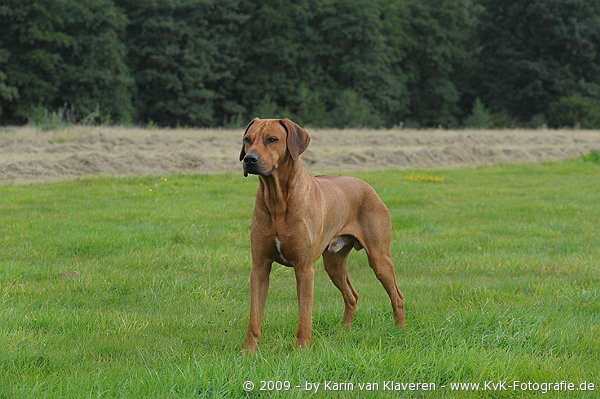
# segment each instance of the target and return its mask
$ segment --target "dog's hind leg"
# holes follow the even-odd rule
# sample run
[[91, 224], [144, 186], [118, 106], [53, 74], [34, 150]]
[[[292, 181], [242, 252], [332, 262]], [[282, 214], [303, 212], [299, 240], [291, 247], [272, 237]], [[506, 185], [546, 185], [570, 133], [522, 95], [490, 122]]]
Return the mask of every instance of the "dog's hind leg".
[[404, 298], [397, 285], [395, 275], [393, 262], [389, 251], [382, 251], [372, 250], [368, 255], [369, 264], [375, 273], [376, 277], [382, 284], [388, 294], [389, 295], [396, 324], [403, 326], [405, 325], [405, 321]]
[[338, 252], [333, 252], [327, 248], [323, 253], [323, 259], [325, 268], [331, 280], [340, 291], [343, 297], [345, 308], [343, 321], [347, 329], [351, 328], [355, 312], [358, 299], [358, 295], [355, 290], [350, 281], [347, 268], [348, 255], [352, 248], [352, 243], [350, 242], [341, 248], [335, 248]]
[[403, 326], [405, 325], [405, 319], [404, 298], [397, 285], [391, 253], [392, 228], [389, 212], [383, 203], [380, 201], [373, 200], [369, 208], [363, 211], [362, 219], [355, 235], [356, 238], [367, 253], [369, 265], [373, 270], [377, 278], [381, 283], [389, 296], [396, 324]]
[[367, 253], [369, 265], [373, 270], [377, 278], [381, 283], [385, 289], [390, 299], [396, 324], [404, 327], [405, 321], [404, 298], [397, 285], [391, 253], [391, 243], [392, 235], [391, 224], [387, 210], [386, 212], [372, 218], [364, 225], [364, 229], [361, 235], [362, 243]]

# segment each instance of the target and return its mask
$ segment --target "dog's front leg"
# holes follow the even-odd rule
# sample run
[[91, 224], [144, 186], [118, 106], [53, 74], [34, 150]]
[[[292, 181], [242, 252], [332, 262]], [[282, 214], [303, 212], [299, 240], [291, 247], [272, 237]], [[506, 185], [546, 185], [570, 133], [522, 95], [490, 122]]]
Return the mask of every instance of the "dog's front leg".
[[245, 346], [244, 349], [249, 352], [256, 351], [258, 343], [260, 339], [260, 327], [263, 318], [269, 284], [269, 278], [272, 264], [268, 261], [264, 260], [253, 261], [253, 266], [250, 280], [251, 302], [249, 322]]
[[299, 308], [299, 322], [297, 336], [297, 348], [302, 348], [311, 344], [312, 340], [312, 310], [314, 294], [314, 269], [313, 264], [294, 267], [296, 277], [298, 302]]

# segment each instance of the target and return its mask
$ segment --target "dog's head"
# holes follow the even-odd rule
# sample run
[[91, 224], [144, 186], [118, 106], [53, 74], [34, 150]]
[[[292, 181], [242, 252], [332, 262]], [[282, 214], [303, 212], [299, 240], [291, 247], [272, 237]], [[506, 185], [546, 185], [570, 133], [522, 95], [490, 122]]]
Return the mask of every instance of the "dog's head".
[[309, 145], [310, 137], [304, 129], [289, 119], [264, 119], [256, 118], [247, 125], [244, 135], [242, 147], [239, 158], [243, 163], [244, 176], [251, 174], [266, 176], [270, 175], [285, 162], [295, 162]]

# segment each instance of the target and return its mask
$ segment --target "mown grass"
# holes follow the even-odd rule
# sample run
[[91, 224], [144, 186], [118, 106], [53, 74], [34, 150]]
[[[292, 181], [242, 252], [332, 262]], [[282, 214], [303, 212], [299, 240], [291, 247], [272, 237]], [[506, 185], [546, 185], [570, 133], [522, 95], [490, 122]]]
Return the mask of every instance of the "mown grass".
[[[364, 251], [351, 254], [349, 271], [360, 297], [353, 331], [341, 329], [342, 299], [318, 262], [316, 269], [313, 348], [299, 352], [294, 350], [297, 310], [293, 270], [274, 265], [259, 354], [250, 356], [241, 354], [248, 318], [250, 257], [249, 229], [257, 181], [236, 175], [87, 179], [59, 183], [0, 187], [0, 397], [273, 397], [391, 397], [414, 398], [465, 397], [556, 397], [552, 394], [519, 391], [455, 392], [439, 388], [435, 391], [324, 392], [313, 394], [294, 388], [288, 392], [243, 392], [243, 381], [286, 380], [294, 386], [308, 382], [433, 382], [536, 381], [599, 382], [600, 354], [600, 164], [569, 161], [560, 163], [443, 170], [384, 171], [356, 174], [372, 184], [391, 210], [394, 228], [393, 252], [399, 284], [407, 300], [407, 326], [404, 331], [394, 326], [387, 296], [367, 264]], [[442, 183], [408, 180], [403, 177], [422, 174], [445, 177]], [[574, 392], [560, 397], [598, 398], [598, 389], [593, 392]]]

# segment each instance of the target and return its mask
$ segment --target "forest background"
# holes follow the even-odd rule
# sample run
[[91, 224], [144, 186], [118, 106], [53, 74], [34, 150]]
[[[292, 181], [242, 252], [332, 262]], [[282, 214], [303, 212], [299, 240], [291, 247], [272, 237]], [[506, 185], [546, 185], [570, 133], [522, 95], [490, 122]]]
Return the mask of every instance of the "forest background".
[[476, 128], [555, 127], [600, 128], [600, 2], [593, 0], [397, 0], [393, 1], [347, 0], [267, 1], [229, 0], [3, 0], [0, 6], [0, 125], [40, 124], [52, 119], [74, 123], [178, 127], [240, 127], [253, 117], [289, 117], [302, 124], [317, 127], [411, 127]]

